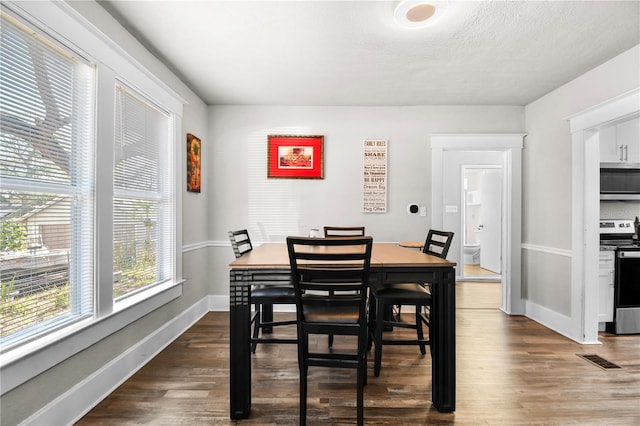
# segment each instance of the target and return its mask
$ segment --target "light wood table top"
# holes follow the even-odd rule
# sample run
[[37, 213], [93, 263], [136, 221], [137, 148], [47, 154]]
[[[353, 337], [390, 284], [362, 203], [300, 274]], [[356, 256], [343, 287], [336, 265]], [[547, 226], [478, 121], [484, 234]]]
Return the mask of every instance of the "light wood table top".
[[[412, 249], [405, 248], [393, 243], [374, 243], [372, 251], [371, 267], [455, 267], [456, 263]], [[230, 269], [253, 268], [288, 268], [290, 265], [286, 243], [266, 243], [256, 247], [252, 250], [229, 264]]]

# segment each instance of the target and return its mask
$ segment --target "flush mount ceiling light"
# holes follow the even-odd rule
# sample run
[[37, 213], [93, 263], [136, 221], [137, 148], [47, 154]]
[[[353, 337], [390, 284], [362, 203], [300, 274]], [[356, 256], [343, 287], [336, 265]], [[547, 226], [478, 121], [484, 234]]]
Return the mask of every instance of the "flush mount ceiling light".
[[394, 13], [394, 20], [400, 25], [409, 28], [422, 28], [432, 24], [439, 19], [448, 7], [448, 1], [426, 0], [402, 0], [396, 7]]

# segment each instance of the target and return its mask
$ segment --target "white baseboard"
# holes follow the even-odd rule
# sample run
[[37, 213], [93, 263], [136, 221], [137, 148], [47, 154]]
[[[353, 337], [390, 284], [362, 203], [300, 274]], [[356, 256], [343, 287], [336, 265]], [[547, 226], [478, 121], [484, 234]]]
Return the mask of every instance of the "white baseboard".
[[225, 296], [209, 295], [208, 298], [208, 307], [209, 311], [229, 311], [230, 301], [230, 296]]
[[581, 344], [602, 344], [598, 341], [582, 341], [573, 334], [576, 334], [572, 332], [573, 328], [571, 322], [571, 318], [529, 301], [526, 301], [525, 312], [526, 312], [525, 316], [564, 336]]
[[[138, 343], [66, 392], [48, 404], [26, 420], [22, 424], [47, 426], [56, 425], [70, 425], [76, 422], [129, 378], [207, 313], [211, 302], [208, 298], [203, 298], [181, 314]], [[228, 311], [228, 296], [226, 307]]]
[[529, 301], [525, 301], [525, 316], [563, 335], [572, 339], [571, 332], [571, 323], [570, 318], [557, 312], [551, 310], [545, 307]]

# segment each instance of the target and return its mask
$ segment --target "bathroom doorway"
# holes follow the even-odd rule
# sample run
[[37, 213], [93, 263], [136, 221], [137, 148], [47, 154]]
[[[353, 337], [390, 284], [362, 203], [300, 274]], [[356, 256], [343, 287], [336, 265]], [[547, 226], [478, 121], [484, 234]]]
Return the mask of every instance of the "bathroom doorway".
[[502, 199], [503, 171], [501, 166], [489, 165], [485, 166], [474, 164], [462, 166], [462, 192], [463, 197], [461, 218], [462, 240], [462, 256], [463, 270], [460, 278], [464, 280], [474, 280], [501, 281], [502, 225]]
[[[431, 226], [437, 229], [443, 229], [455, 232], [457, 236], [463, 235], [461, 214], [463, 210], [462, 183], [462, 165], [490, 165], [502, 168], [502, 187], [501, 272], [500, 276], [501, 294], [501, 310], [508, 314], [525, 314], [525, 301], [522, 296], [521, 250], [522, 210], [521, 178], [522, 153], [524, 134], [431, 134], [432, 221]], [[448, 259], [457, 263], [456, 272], [456, 280], [463, 279], [463, 239], [455, 236], [449, 252]]]

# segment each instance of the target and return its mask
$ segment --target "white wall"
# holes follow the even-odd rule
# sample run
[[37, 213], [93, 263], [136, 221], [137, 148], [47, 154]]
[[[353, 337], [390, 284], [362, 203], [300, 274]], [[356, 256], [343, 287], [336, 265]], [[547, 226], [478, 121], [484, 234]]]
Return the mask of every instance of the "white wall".
[[[511, 133], [524, 131], [523, 107], [513, 106], [431, 106], [409, 107], [318, 107], [214, 106], [209, 109], [210, 139], [213, 146], [211, 164], [213, 171], [209, 182], [214, 192], [211, 198], [212, 240], [226, 240], [226, 231], [247, 227], [256, 241], [281, 240], [288, 234], [308, 235], [309, 228], [327, 225], [364, 225], [368, 234], [378, 241], [423, 240], [431, 223], [431, 165], [430, 135], [434, 133]], [[325, 178], [321, 180], [266, 179], [267, 134], [325, 135]], [[384, 214], [362, 214], [362, 148], [364, 139], [388, 139], [388, 211]], [[216, 294], [228, 294], [226, 271], [215, 271]], [[214, 254], [214, 262], [221, 264], [232, 259], [230, 248], [221, 247]], [[410, 202], [427, 207], [427, 217], [407, 214], [406, 207]]]
[[523, 292], [534, 312], [528, 311], [531, 316], [548, 324], [555, 322], [557, 328], [569, 327], [569, 318], [582, 313], [571, 311], [571, 251], [571, 135], [566, 117], [640, 86], [640, 45], [635, 47], [599, 66], [526, 106], [525, 110], [527, 135], [523, 158]]

